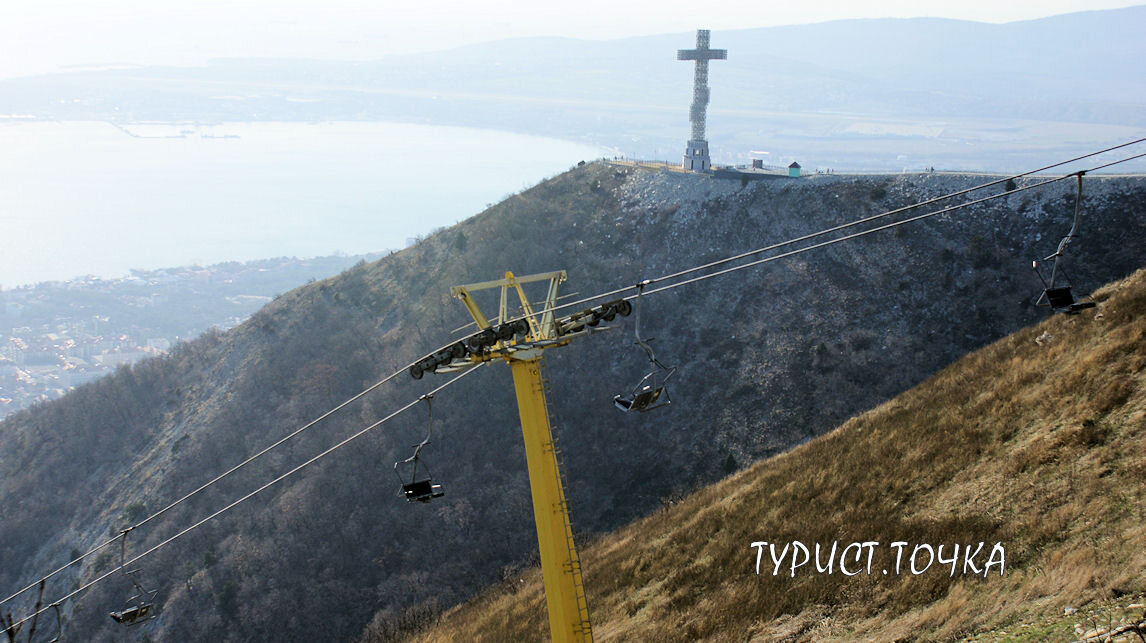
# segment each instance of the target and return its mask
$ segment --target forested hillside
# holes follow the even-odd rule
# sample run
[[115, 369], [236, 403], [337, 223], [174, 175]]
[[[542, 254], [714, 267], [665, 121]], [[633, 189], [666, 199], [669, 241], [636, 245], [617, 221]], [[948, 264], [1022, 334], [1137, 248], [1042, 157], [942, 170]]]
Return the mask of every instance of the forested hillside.
[[[965, 639], [991, 641], [1139, 640], [1146, 632], [1146, 522], [1146, 466], [1140, 458], [1146, 438], [1146, 270], [1098, 291], [1098, 313], [1075, 317], [1060, 316], [1022, 330], [960, 360], [913, 389], [810, 442], [702, 490], [583, 549], [587, 595], [598, 640], [635, 641], [924, 641]], [[501, 582], [415, 639], [426, 641], [540, 641], [549, 635], [539, 569]], [[385, 640], [382, 628], [369, 629], [363, 641]]]
[[[282, 295], [239, 328], [182, 345], [167, 357], [134, 366], [0, 423], [0, 586], [5, 596], [143, 519], [452, 337], [469, 317], [447, 294], [451, 285], [560, 269], [569, 271], [565, 292], [597, 293], [982, 183], [983, 177], [927, 175], [827, 176], [748, 183], [592, 163], [545, 182], [399, 253]], [[610, 401], [643, 376], [648, 361], [633, 343], [632, 316], [612, 330], [550, 353], [551, 409], [563, 447], [572, 516], [581, 536], [615, 528], [656, 509], [663, 501], [811, 438], [920, 382], [960, 356], [1045, 316], [1032, 304], [1041, 287], [1029, 264], [1053, 251], [1074, 213], [1074, 185], [1062, 182], [649, 297], [642, 306], [642, 328], [664, 363], [676, 365], [670, 409], [640, 417], [619, 414]], [[341, 639], [356, 637], [369, 622], [401, 624], [404, 607], [428, 613], [453, 605], [529, 562], [536, 546], [522, 447], [508, 369], [492, 364], [441, 393], [434, 403], [435, 441], [423, 452], [447, 496], [425, 507], [400, 500], [392, 465], [426, 434], [426, 416], [421, 405], [138, 562], [142, 582], [159, 590], [160, 616], [136, 631], [162, 640]], [[130, 533], [129, 557], [156, 544], [444, 382], [438, 375], [415, 382], [404, 374], [197, 496]], [[1070, 275], [1081, 291], [1130, 273], [1146, 258], [1146, 180], [1087, 177], [1081, 237], [1070, 248]], [[121, 606], [133, 587], [118, 575], [64, 603], [65, 630], [103, 641], [122, 635], [106, 613]], [[118, 543], [48, 581], [45, 602], [118, 566]], [[1, 608], [19, 618], [35, 599], [32, 593]]]

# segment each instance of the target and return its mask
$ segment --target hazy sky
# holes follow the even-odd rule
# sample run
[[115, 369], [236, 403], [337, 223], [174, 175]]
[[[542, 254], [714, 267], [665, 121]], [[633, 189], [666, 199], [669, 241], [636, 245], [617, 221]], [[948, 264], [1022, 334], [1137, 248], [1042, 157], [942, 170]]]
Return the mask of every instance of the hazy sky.
[[398, 52], [438, 50], [476, 42], [523, 36], [561, 36], [596, 39], [690, 31], [699, 28], [722, 30], [815, 22], [847, 18], [933, 16], [988, 22], [1007, 22], [1085, 10], [1115, 8], [1142, 4], [1142, 0], [814, 0], [806, 3], [777, 0], [736, 0], [712, 2], [596, 0], [554, 3], [531, 0], [435, 0], [431, 2], [379, 0], [1, 0], [0, 5], [0, 77], [53, 72], [70, 65], [135, 64], [200, 65], [210, 58], [240, 56], [308, 57], [334, 59], [371, 59]]

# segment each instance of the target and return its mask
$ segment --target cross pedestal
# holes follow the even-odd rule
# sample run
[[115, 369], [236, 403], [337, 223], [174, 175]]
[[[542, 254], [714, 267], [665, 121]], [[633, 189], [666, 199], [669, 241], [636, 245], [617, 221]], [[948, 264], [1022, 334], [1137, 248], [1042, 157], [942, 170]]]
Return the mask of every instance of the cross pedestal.
[[703, 140], [689, 140], [683, 158], [683, 163], [682, 167], [687, 170], [701, 172], [711, 169], [708, 141]]

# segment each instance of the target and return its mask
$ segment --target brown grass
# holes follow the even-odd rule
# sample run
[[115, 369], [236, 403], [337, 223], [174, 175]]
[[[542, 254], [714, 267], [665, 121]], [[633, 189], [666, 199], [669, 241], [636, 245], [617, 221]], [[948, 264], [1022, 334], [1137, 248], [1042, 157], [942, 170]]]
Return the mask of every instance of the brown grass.
[[[585, 579], [597, 639], [636, 641], [853, 640], [951, 640], [986, 632], [1020, 640], [1073, 638], [1074, 631], [1051, 617], [1096, 601], [1128, 601], [1146, 591], [1146, 460], [1143, 456], [1146, 439], [1146, 271], [1096, 292], [1099, 309], [1074, 317], [1056, 316], [966, 357], [909, 392], [792, 451], [760, 463], [583, 548]], [[876, 548], [872, 575], [817, 574], [804, 567], [795, 575], [773, 575], [766, 551], [761, 575], [756, 575], [753, 541], [790, 542], [813, 544], [907, 541], [914, 544], [1004, 543], [1006, 573], [981, 577], [932, 569], [921, 575], [878, 573], [895, 565], [889, 548]], [[539, 640], [549, 637], [539, 571], [534, 569], [516, 583], [503, 584], [446, 614], [439, 626], [419, 636], [424, 641]]]

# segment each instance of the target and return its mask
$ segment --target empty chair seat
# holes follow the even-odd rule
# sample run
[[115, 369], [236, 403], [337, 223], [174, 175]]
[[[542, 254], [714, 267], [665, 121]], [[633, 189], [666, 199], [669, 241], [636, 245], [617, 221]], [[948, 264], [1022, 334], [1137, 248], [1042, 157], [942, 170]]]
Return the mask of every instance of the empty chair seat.
[[115, 622], [126, 625], [132, 625], [142, 620], [146, 619], [152, 606], [149, 602], [144, 604], [132, 606], [119, 612], [111, 612], [109, 615]]
[[1071, 290], [1071, 286], [1062, 286], [1064, 287], [1048, 288], [1044, 291], [1047, 301], [1053, 310], [1066, 313], [1075, 313], [1081, 310], [1095, 307], [1096, 303], [1092, 301], [1076, 302], [1073, 297]]
[[645, 410], [653, 406], [660, 397], [664, 390], [664, 387], [653, 388], [647, 387], [636, 395], [633, 401], [633, 406], [638, 410]]
[[432, 479], [425, 479], [407, 483], [402, 485], [403, 493], [408, 501], [429, 502], [434, 498], [442, 497], [444, 493], [441, 489], [441, 485], [432, 483]]
[[614, 396], [614, 403], [617, 408], [625, 412], [632, 411], [643, 412], [669, 403], [667, 396], [664, 402], [658, 405], [658, 402], [666, 390], [664, 386], [656, 387], [644, 386], [630, 397], [625, 397], [620, 395]]

